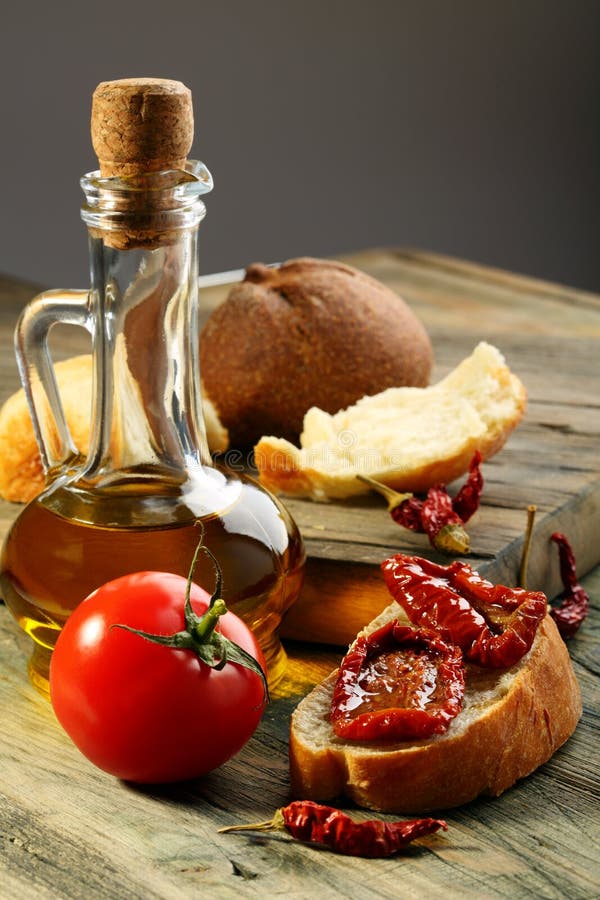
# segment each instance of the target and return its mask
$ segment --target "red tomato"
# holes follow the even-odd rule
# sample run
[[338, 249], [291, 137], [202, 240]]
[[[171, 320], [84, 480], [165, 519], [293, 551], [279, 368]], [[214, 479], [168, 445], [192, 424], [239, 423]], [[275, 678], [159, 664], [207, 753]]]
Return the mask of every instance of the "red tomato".
[[[256, 729], [265, 705], [263, 684], [258, 673], [230, 661], [220, 671], [209, 667], [191, 649], [172, 649], [113, 625], [121, 624], [158, 635], [170, 635], [185, 629], [184, 607], [186, 579], [170, 573], [144, 572], [121, 577], [100, 587], [75, 609], [62, 631], [52, 655], [50, 671], [51, 700], [57, 718], [76, 745], [95, 765], [122, 779], [145, 783], [169, 782], [197, 777], [213, 770], [239, 751]], [[252, 633], [238, 617], [227, 611], [220, 619], [216, 630], [254, 657], [264, 669], [264, 657]], [[192, 584], [191, 601], [195, 614], [203, 615], [211, 598], [202, 588]]]

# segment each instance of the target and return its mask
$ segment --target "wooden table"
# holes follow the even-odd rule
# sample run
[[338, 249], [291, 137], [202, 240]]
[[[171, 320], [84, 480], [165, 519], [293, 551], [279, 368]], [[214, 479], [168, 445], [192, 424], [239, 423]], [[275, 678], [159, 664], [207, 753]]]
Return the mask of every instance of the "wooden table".
[[[470, 351], [476, 334], [498, 344], [529, 389], [531, 415], [493, 465], [485, 503], [472, 531], [477, 567], [501, 570], [513, 580], [522, 542], [524, 508], [531, 502], [538, 504], [541, 535], [557, 522], [570, 527], [592, 603], [590, 618], [569, 647], [584, 696], [584, 716], [575, 734], [548, 764], [497, 800], [480, 800], [445, 815], [450, 830], [418, 842], [401, 859], [370, 861], [335, 856], [275, 836], [217, 835], [221, 825], [264, 819], [288, 800], [287, 741], [289, 714], [303, 694], [340, 658], [342, 648], [288, 641], [291, 662], [287, 676], [253, 739], [234, 760], [200, 781], [167, 788], [136, 789], [102, 774], [81, 757], [58, 726], [48, 703], [29, 686], [24, 673], [28, 641], [0, 606], [0, 832], [0, 898], [185, 898], [205, 894], [220, 897], [360, 897], [587, 898], [600, 895], [599, 840], [598, 710], [599, 706], [598, 608], [600, 592], [598, 392], [600, 327], [599, 297], [425, 254], [371, 251], [348, 260], [391, 284], [417, 307], [433, 337], [438, 376]], [[297, 502], [291, 504], [306, 536], [310, 556], [308, 586], [286, 630], [292, 636], [340, 642], [384, 602], [377, 574], [377, 562], [400, 540], [375, 502], [330, 508]], [[18, 386], [12, 354], [11, 333], [19, 309], [36, 289], [8, 278], [0, 279], [0, 403]], [[531, 578], [558, 587], [543, 550], [532, 558]], [[57, 356], [81, 352], [83, 339], [73, 330], [57, 335]], [[333, 601], [319, 630], [314, 598], [327, 587]], [[0, 533], [4, 533], [20, 508], [0, 503]], [[536, 471], [528, 459], [532, 446], [545, 451]], [[223, 298], [218, 291], [205, 295], [209, 306]], [[569, 381], [561, 377], [561, 364], [569, 357]], [[344, 629], [337, 624], [344, 611]]]

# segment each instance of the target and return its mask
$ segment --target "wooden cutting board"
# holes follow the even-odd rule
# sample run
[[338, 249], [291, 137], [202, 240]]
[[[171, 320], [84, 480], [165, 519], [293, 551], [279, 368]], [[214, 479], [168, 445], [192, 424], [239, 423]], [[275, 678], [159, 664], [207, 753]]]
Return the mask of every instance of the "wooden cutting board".
[[[560, 589], [556, 549], [548, 540], [553, 530], [565, 531], [575, 550], [581, 575], [600, 562], [600, 542], [595, 538], [600, 525], [600, 296], [426, 253], [375, 249], [345, 259], [377, 278], [404, 297], [424, 323], [432, 339], [436, 361], [432, 381], [437, 381], [469, 354], [481, 339], [497, 346], [528, 389], [528, 413], [503, 450], [484, 466], [485, 487], [481, 509], [469, 524], [472, 551], [469, 561], [491, 580], [513, 585], [517, 582], [528, 504], [537, 506], [536, 526], [528, 573], [528, 586], [556, 595]], [[308, 555], [306, 583], [300, 600], [288, 615], [283, 632], [287, 638], [344, 644], [389, 601], [378, 568], [386, 556], [402, 551], [443, 559], [432, 551], [426, 538], [403, 530], [392, 522], [380, 497], [371, 497], [342, 502], [286, 501], [304, 534]], [[19, 385], [10, 337], [19, 306], [36, 291], [5, 283], [6, 302], [1, 307], [0, 353], [1, 401]], [[79, 328], [57, 329], [53, 342], [56, 359], [86, 350], [88, 337]], [[202, 312], [205, 316], [228, 295], [227, 284], [201, 290]], [[19, 508], [4, 503], [0, 507], [0, 529], [4, 532]]]
[[[600, 524], [600, 300], [598, 296], [418, 251], [374, 251], [355, 255], [348, 261], [389, 285], [407, 301], [427, 327], [433, 343], [436, 362], [432, 381], [437, 381], [470, 353], [481, 339], [497, 346], [528, 389], [528, 408], [524, 419], [500, 453], [482, 467], [485, 480], [482, 507], [468, 525], [471, 541], [470, 563], [494, 582], [517, 585], [528, 504], [537, 506], [536, 525], [528, 569], [528, 585], [553, 597], [561, 590], [556, 549], [548, 537], [555, 530], [566, 532], [575, 550], [579, 573], [586, 573], [600, 561], [600, 543], [596, 537]], [[442, 560], [430, 547], [427, 538], [401, 529], [390, 520], [380, 497], [326, 504], [294, 500], [288, 502], [305, 538], [309, 555], [307, 582], [301, 600], [288, 616], [285, 629], [288, 636], [345, 642], [389, 601], [379, 573], [380, 562], [395, 552], [412, 552]]]
[[[531, 897], [599, 897], [598, 846], [598, 603], [600, 568], [585, 580], [593, 603], [589, 620], [568, 646], [583, 693], [584, 716], [573, 737], [545, 766], [497, 800], [482, 798], [447, 814], [449, 833], [425, 839], [392, 860], [355, 859], [322, 852], [274, 835], [219, 835], [220, 826], [265, 819], [290, 799], [287, 748], [290, 714], [298, 701], [339, 659], [342, 650], [287, 642], [292, 660], [278, 698], [270, 705], [255, 736], [233, 760], [205, 778], [172, 786], [137, 788], [105, 775], [85, 760], [58, 727], [49, 704], [28, 684], [24, 671], [29, 642], [3, 606], [0, 611], [0, 896], [30, 900], [61, 897], [121, 898], [255, 897], [386, 898], [407, 897], [527, 900]], [[425, 255], [377, 251], [349, 259], [402, 292], [428, 324], [437, 355], [436, 379], [462, 358], [482, 336], [498, 345], [530, 390], [529, 415], [500, 455], [486, 467], [485, 504], [470, 528], [477, 564], [515, 576], [527, 503], [539, 504], [537, 551], [533, 555], [530, 580], [547, 578], [558, 583], [543, 536], [559, 523], [575, 542], [581, 570], [597, 561], [598, 489], [598, 344], [600, 324], [599, 298]], [[378, 572], [378, 561], [399, 548], [429, 552], [426, 544], [390, 523], [382, 503], [374, 500], [341, 505], [291, 504], [306, 536], [309, 558], [306, 588], [287, 625], [291, 633], [340, 640], [360, 614], [386, 602]], [[0, 278], [0, 403], [19, 385], [12, 349], [12, 331], [20, 306], [36, 292], [35, 287]], [[55, 334], [56, 357], [85, 351], [85, 338], [75, 328]], [[0, 503], [0, 533], [4, 532], [21, 507]], [[224, 297], [221, 289], [204, 293], [205, 309]]]

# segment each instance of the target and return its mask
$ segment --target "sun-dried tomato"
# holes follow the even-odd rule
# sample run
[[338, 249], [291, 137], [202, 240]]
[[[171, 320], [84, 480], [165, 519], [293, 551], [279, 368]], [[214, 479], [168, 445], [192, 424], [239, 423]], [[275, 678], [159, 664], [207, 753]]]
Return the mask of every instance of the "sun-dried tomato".
[[341, 663], [332, 698], [331, 709], [332, 728], [337, 736], [355, 740], [408, 740], [421, 739], [446, 731], [451, 721], [461, 709], [464, 690], [464, 668], [461, 649], [442, 640], [440, 636], [426, 629], [417, 629], [401, 625], [395, 619], [368, 636], [361, 636], [354, 643]]
[[385, 581], [390, 592], [403, 608], [413, 624], [440, 630], [448, 640], [459, 645], [468, 661], [490, 668], [508, 668], [524, 656], [532, 646], [539, 623], [547, 612], [547, 599], [543, 593], [495, 585], [484, 579], [466, 563], [455, 560], [447, 567], [425, 559], [398, 554], [382, 564]]

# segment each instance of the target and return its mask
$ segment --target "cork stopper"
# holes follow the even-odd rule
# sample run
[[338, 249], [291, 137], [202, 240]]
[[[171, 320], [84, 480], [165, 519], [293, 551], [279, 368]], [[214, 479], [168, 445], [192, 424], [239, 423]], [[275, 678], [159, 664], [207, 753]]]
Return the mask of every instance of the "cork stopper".
[[105, 177], [133, 175], [162, 170], [183, 168], [192, 144], [194, 127], [191, 91], [179, 81], [154, 78], [131, 78], [100, 83], [93, 93], [91, 123], [92, 143], [99, 161], [101, 175]]

